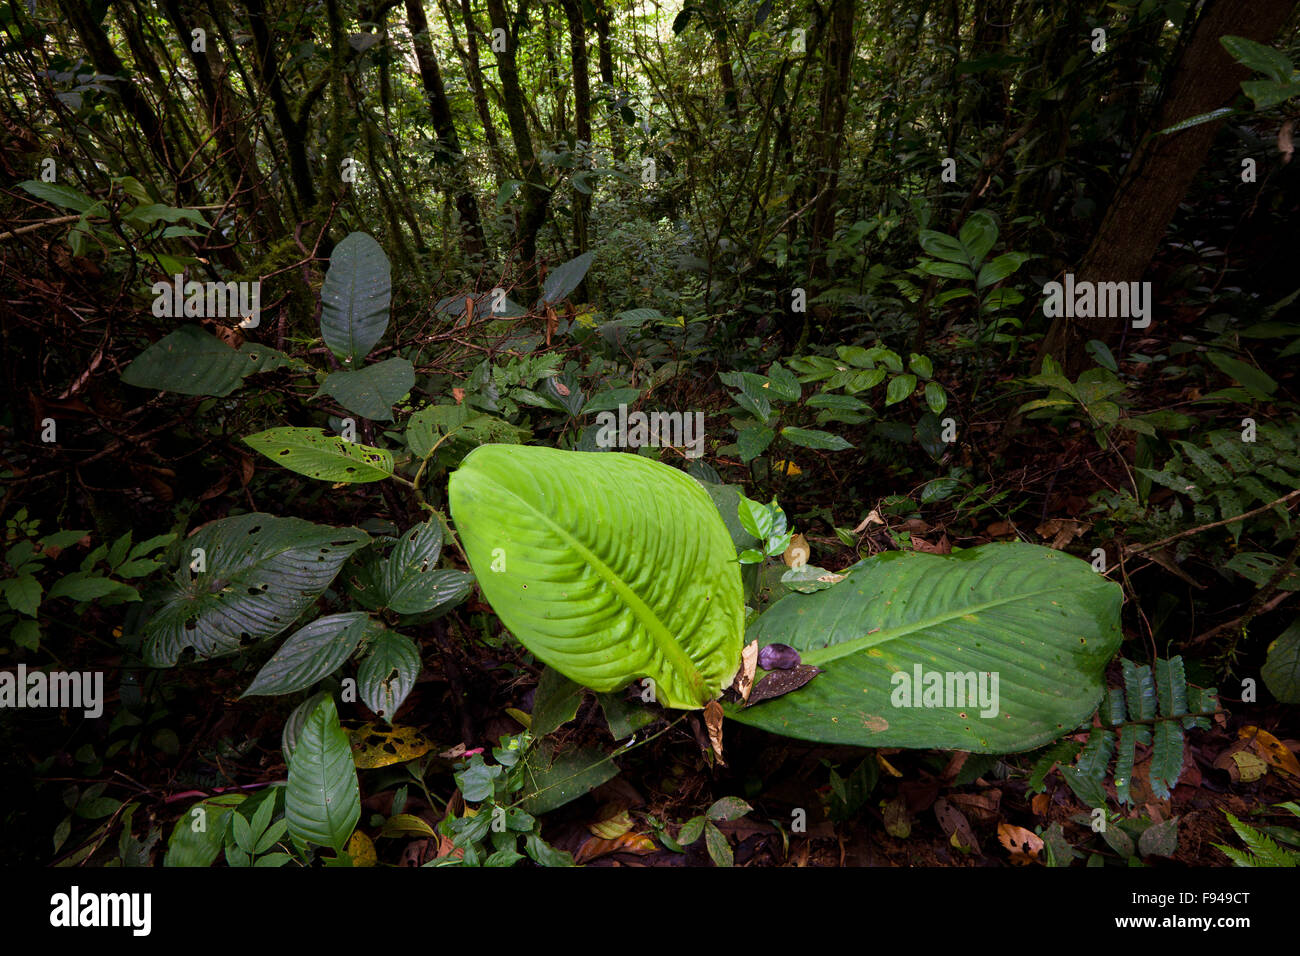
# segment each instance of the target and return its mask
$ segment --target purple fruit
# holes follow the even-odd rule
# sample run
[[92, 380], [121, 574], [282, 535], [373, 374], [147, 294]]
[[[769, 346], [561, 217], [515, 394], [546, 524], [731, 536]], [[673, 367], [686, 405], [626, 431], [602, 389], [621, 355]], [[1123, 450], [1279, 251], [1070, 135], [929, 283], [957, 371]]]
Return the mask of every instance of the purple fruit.
[[801, 664], [801, 657], [796, 649], [788, 645], [776, 643], [768, 645], [760, 649], [758, 657], [758, 666], [764, 670], [789, 670]]

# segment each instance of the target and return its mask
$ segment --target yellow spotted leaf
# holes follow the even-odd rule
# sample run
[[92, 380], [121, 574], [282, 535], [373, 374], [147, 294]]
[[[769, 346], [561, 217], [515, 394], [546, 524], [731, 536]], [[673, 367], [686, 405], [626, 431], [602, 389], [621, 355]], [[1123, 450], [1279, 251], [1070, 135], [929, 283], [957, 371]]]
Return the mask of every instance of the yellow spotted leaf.
[[432, 742], [415, 728], [398, 725], [387, 727], [378, 720], [347, 731], [356, 767], [360, 769], [374, 769], [408, 761], [422, 756], [432, 748]]
[[1288, 774], [1300, 777], [1300, 761], [1283, 743], [1270, 733], [1254, 726], [1247, 726], [1239, 729], [1239, 738], [1251, 738], [1254, 751], [1270, 765]]
[[366, 834], [358, 830], [352, 834], [345, 851], [351, 856], [353, 867], [372, 867], [377, 865], [377, 854], [373, 842]]

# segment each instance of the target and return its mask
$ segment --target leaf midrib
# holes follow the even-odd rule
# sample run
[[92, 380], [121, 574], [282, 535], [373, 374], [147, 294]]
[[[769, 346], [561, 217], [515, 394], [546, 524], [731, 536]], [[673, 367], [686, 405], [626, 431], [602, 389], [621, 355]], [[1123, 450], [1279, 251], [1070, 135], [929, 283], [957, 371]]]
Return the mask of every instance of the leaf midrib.
[[889, 629], [866, 635], [802, 654], [803, 663], [818, 665], [839, 659], [906, 635], [942, 624], [957, 618], [1039, 596], [1056, 593], [1061, 590], [1059, 585], [1030, 592], [1020, 592], [1010, 596], [963, 607]]
[[677, 640], [654, 612], [607, 564], [563, 526], [558, 524], [548, 515], [518, 493], [498, 482], [492, 481], [499, 490], [516, 499], [572, 548], [578, 552], [606, 583], [610, 584], [639, 620], [643, 622], [655, 645], [675, 668], [686, 675], [689, 684], [699, 696], [706, 682], [703, 676]]

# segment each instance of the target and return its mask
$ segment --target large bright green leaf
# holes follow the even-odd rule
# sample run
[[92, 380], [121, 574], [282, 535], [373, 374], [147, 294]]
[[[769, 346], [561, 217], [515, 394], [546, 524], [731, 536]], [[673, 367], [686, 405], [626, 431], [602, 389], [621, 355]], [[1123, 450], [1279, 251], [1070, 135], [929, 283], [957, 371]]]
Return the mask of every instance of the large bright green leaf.
[[740, 575], [732, 540], [708, 495], [692, 477], [665, 465], [631, 454], [575, 452], [529, 446], [485, 445], [472, 451], [449, 479], [449, 505], [473, 570], [488, 601], [511, 632], [541, 660], [582, 685], [608, 692], [644, 676], [654, 679], [658, 703], [671, 707], [696, 708], [717, 697], [733, 678], [740, 661], [743, 609]]
[[360, 798], [357, 776], [347, 736], [341, 727], [334, 701], [327, 697], [317, 706], [304, 723], [295, 745], [289, 765], [285, 812], [289, 833], [300, 844], [310, 843], [330, 847], [341, 853], [360, 817]]
[[358, 688], [362, 701], [377, 715], [391, 722], [415, 683], [422, 667], [421, 655], [418, 646], [409, 637], [385, 628], [379, 632], [372, 643], [371, 650], [358, 669]]
[[358, 365], [383, 336], [388, 324], [391, 293], [390, 263], [380, 244], [364, 232], [352, 232], [334, 248], [321, 290], [321, 331], [325, 344], [342, 361]]
[[369, 618], [365, 612], [348, 612], [323, 616], [302, 627], [289, 637], [261, 669], [242, 696], [289, 694], [309, 687], [341, 666], [356, 648], [367, 630]]
[[347, 410], [373, 420], [393, 420], [392, 406], [411, 390], [415, 382], [414, 367], [405, 358], [391, 358], [385, 361], [356, 370], [343, 370], [330, 373], [315, 395], [328, 394]]
[[[730, 717], [784, 735], [827, 743], [963, 750], [987, 754], [1029, 750], [1072, 731], [1093, 713], [1103, 692], [1103, 668], [1119, 647], [1121, 589], [1079, 559], [1051, 549], [1020, 543], [996, 543], [946, 556], [914, 552], [887, 552], [862, 561], [835, 587], [811, 594], [792, 594], [776, 602], [751, 628], [747, 638], [791, 645], [823, 672], [800, 690], [745, 709], [729, 708]], [[920, 667], [923, 688], [931, 673], [949, 674], [972, 674], [985, 675], [986, 689], [998, 677], [997, 713], [985, 717], [978, 702], [959, 706], [901, 706], [904, 683], [924, 703], [914, 680]]]
[[398, 542], [385, 562], [382, 579], [383, 605], [400, 614], [418, 614], [458, 602], [468, 594], [474, 577], [462, 571], [436, 568], [443, 541], [442, 527], [437, 517], [432, 519], [410, 529]]
[[391, 453], [384, 449], [348, 441], [339, 436], [330, 435], [317, 428], [293, 427], [277, 427], [246, 436], [244, 442], [281, 466], [310, 477], [333, 482], [363, 483], [381, 480], [392, 475], [394, 465]]
[[[181, 568], [162, 587], [160, 607], [145, 626], [145, 658], [150, 667], [171, 667], [185, 648], [193, 648], [199, 657], [206, 658], [236, 651], [245, 643], [271, 637], [289, 628], [298, 616], [326, 589], [349, 554], [368, 543], [370, 537], [358, 529], [321, 526], [299, 519], [252, 513], [214, 521], [198, 530], [183, 543]], [[191, 571], [201, 559], [205, 571]]]
[[122, 381], [129, 385], [190, 395], [225, 396], [239, 386], [246, 375], [278, 368], [289, 362], [285, 355], [270, 347], [245, 342], [238, 351], [195, 325], [183, 325], [146, 349], [122, 372]]

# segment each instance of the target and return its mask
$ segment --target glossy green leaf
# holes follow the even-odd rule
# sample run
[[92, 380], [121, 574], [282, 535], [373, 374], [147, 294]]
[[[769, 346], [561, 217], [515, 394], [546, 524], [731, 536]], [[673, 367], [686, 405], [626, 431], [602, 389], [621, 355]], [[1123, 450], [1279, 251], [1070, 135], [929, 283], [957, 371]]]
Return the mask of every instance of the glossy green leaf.
[[[791, 645], [823, 672], [798, 691], [743, 710], [727, 704], [730, 717], [780, 734], [827, 743], [954, 749], [985, 753], [1006, 753], [1030, 749], [1068, 733], [1092, 715], [1103, 692], [1102, 671], [1120, 644], [1119, 612], [1123, 592], [1083, 561], [1052, 549], [1020, 543], [995, 543], [945, 556], [914, 552], [884, 552], [851, 567], [845, 580], [825, 591], [784, 596], [755, 622], [746, 638]], [[997, 712], [969, 699], [960, 704], [956, 689], [969, 690], [969, 680], [953, 680], [952, 706], [903, 706], [926, 698], [913, 686], [919, 666], [924, 687], [935, 673], [957, 675], [985, 676], [987, 691], [998, 676]]]
[[362, 701], [377, 715], [391, 722], [412, 688], [422, 668], [422, 662], [419, 647], [410, 637], [382, 628], [373, 640], [370, 651], [357, 670], [357, 685]]
[[410, 392], [415, 382], [414, 367], [405, 358], [391, 358], [385, 361], [356, 370], [335, 371], [328, 376], [314, 397], [326, 394], [332, 397], [347, 410], [369, 419], [384, 421], [393, 419], [392, 406]]
[[822, 450], [838, 451], [853, 448], [852, 444], [840, 436], [820, 430], [808, 429], [793, 427], [786, 427], [781, 429], [781, 436], [788, 441], [798, 446]]
[[[159, 608], [145, 625], [145, 661], [152, 667], [173, 666], [185, 648], [192, 648], [201, 659], [235, 652], [246, 642], [264, 639], [283, 632], [328, 587], [346, 558], [369, 541], [368, 535], [358, 529], [323, 526], [298, 519], [254, 513], [221, 519], [204, 526], [182, 543], [182, 565], [161, 588]], [[199, 572], [190, 571], [196, 552], [201, 553], [207, 570]]]
[[343, 362], [358, 365], [380, 340], [387, 329], [391, 296], [390, 263], [380, 244], [370, 236], [361, 232], [352, 232], [335, 246], [321, 290], [321, 332], [326, 346]]
[[317, 428], [287, 427], [274, 428], [246, 436], [244, 442], [279, 465], [297, 473], [321, 480], [335, 482], [362, 483], [381, 480], [393, 475], [393, 457], [388, 450], [344, 440], [341, 436], [330, 435]]
[[437, 569], [437, 563], [442, 549], [443, 533], [440, 521], [435, 517], [408, 530], [394, 547], [384, 565], [382, 580], [382, 605], [400, 614], [418, 614], [440, 607], [453, 605], [467, 596], [473, 583], [472, 575], [453, 569]]
[[247, 375], [281, 367], [289, 361], [285, 355], [267, 346], [245, 343], [237, 350], [195, 325], [183, 325], [146, 349], [122, 373], [122, 382], [138, 387], [191, 395], [225, 396], [235, 390]]
[[360, 817], [361, 807], [358, 780], [348, 739], [341, 727], [334, 701], [328, 698], [321, 702], [307, 718], [298, 737], [289, 766], [285, 810], [289, 833], [298, 844], [308, 843], [330, 847], [341, 853]]
[[594, 691], [610, 691], [647, 676], [654, 679], [658, 703], [674, 708], [697, 708], [718, 696], [739, 668], [743, 614], [741, 583], [732, 540], [709, 495], [686, 473], [639, 456], [622, 453], [587, 453], [526, 446], [486, 445], [472, 451], [449, 480], [449, 501], [455, 523], [482, 591], [508, 629], [543, 662]]
[[291, 761], [293, 750], [307, 718], [313, 713], [319, 703], [331, 696], [328, 691], [319, 691], [303, 701], [291, 712], [282, 729], [281, 742], [282, 753], [286, 764]]
[[259, 671], [242, 697], [286, 694], [305, 689], [339, 668], [356, 649], [370, 624], [366, 612], [347, 612], [322, 616], [299, 629], [291, 635]]

